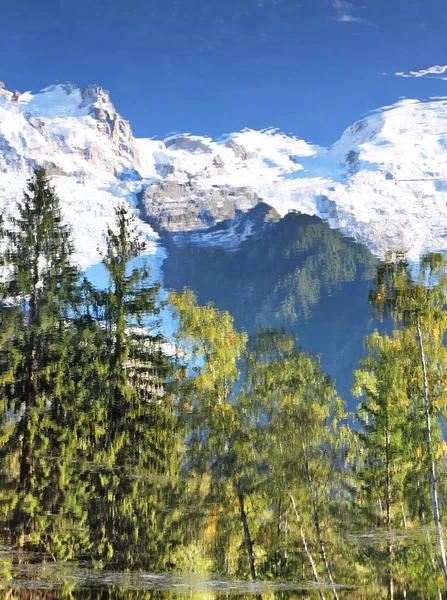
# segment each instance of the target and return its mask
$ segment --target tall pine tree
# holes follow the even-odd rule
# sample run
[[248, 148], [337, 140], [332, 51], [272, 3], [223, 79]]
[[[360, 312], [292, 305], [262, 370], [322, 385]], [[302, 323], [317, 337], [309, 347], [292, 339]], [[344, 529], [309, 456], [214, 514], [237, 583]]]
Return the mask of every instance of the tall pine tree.
[[103, 263], [109, 276], [109, 283], [106, 290], [98, 295], [100, 318], [103, 328], [98, 340], [99, 369], [97, 376], [102, 383], [97, 389], [102, 398], [103, 407], [96, 429], [98, 433], [91, 446], [94, 471], [90, 474], [91, 490], [94, 500], [90, 506], [90, 527], [94, 541], [94, 555], [101, 563], [123, 567], [159, 569], [166, 567], [169, 560], [169, 549], [174, 536], [168, 503], [174, 493], [178, 450], [176, 422], [171, 403], [164, 384], [170, 373], [170, 362], [163, 349], [163, 338], [159, 331], [158, 315], [160, 310], [159, 284], [152, 282], [147, 265], [137, 266], [135, 262], [145, 250], [145, 243], [138, 234], [134, 218], [124, 206], [116, 210], [116, 223], [108, 229]]
[[78, 272], [72, 261], [73, 250], [70, 232], [63, 222], [59, 199], [50, 185], [44, 169], [37, 169], [29, 183], [22, 201], [18, 203], [18, 216], [3, 224], [2, 230], [6, 244], [3, 263], [8, 272], [2, 287], [2, 301], [1, 310], [2, 364], [1, 387], [3, 428], [2, 453], [4, 460], [9, 463], [5, 473], [7, 487], [16, 489], [10, 505], [10, 528], [12, 541], [20, 546], [49, 551], [52, 520], [48, 515], [57, 513], [60, 501], [61, 457], [64, 452], [61, 447], [67, 440], [69, 413], [73, 410], [67, 393], [66, 381], [72, 334], [70, 323], [74, 313], [77, 295]]

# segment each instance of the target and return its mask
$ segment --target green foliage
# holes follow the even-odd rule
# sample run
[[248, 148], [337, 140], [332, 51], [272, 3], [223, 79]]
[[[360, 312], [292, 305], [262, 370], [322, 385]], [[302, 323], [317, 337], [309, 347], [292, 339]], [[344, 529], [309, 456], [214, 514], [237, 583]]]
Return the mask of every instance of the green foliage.
[[[245, 471], [247, 467], [246, 445], [240, 439], [244, 437], [242, 414], [234, 400], [235, 388], [240, 375], [238, 362], [244, 352], [247, 336], [233, 330], [233, 321], [229, 313], [222, 313], [209, 304], [203, 307], [197, 306], [194, 294], [186, 289], [181, 295], [173, 293], [170, 300], [176, 315], [180, 319], [178, 339], [184, 344], [184, 352], [190, 352], [196, 363], [200, 361], [202, 366], [194, 366], [194, 378], [187, 378], [187, 367], [179, 391], [179, 397], [187, 429], [188, 441], [185, 459], [187, 467], [200, 475], [209, 477], [207, 500], [214, 508], [209, 516], [223, 532], [235, 529], [230, 520], [245, 518], [241, 512], [241, 497], [243, 504], [247, 490], [243, 485]], [[228, 552], [231, 544], [231, 536], [226, 541], [217, 535], [215, 563], [223, 565], [222, 555]], [[230, 511], [220, 510], [224, 506], [231, 506]], [[239, 518], [237, 507], [239, 501]]]
[[171, 529], [173, 520], [168, 507], [174, 496], [174, 484], [177, 472], [178, 434], [170, 398], [163, 384], [170, 372], [169, 360], [162, 350], [162, 336], [155, 332], [160, 305], [158, 298], [159, 285], [151, 283], [147, 266], [137, 267], [131, 263], [144, 251], [145, 245], [136, 234], [134, 221], [125, 208], [118, 208], [114, 230], [109, 227], [103, 263], [109, 275], [109, 288], [97, 296], [102, 327], [96, 346], [102, 349], [95, 379], [101, 383], [100, 396], [102, 409], [95, 417], [95, 442], [87, 451], [88, 464], [93, 464], [95, 469], [86, 475], [96, 502], [90, 503], [88, 521], [94, 539], [93, 556], [104, 565], [116, 565], [127, 568], [143, 568], [146, 564], [157, 570], [166, 567], [174, 537]]
[[[63, 457], [73, 446], [68, 434], [68, 427], [75, 421], [74, 413], [76, 409], [67, 393], [66, 375], [70, 368], [70, 350], [73, 340], [73, 332], [70, 323], [76, 305], [78, 272], [71, 264], [72, 247], [69, 230], [63, 224], [58, 199], [41, 169], [36, 171], [18, 208], [19, 217], [4, 225], [4, 233], [8, 244], [3, 263], [9, 268], [10, 276], [3, 285], [1, 310], [2, 350], [2, 365], [1, 390], [3, 426], [1, 451], [5, 460], [4, 480], [6, 491], [5, 503], [9, 508], [12, 540], [22, 547], [30, 546], [46, 552], [54, 535], [56, 548], [69, 547], [70, 531], [54, 533], [55, 523], [59, 521], [64, 523], [69, 516], [63, 513], [71, 508], [62, 503], [64, 479], [68, 479]], [[18, 485], [13, 495], [8, 492], [14, 488], [14, 480]], [[20, 417], [14, 421], [10, 416], [14, 414]]]
[[[245, 393], [262, 408], [264, 430], [257, 432], [268, 474], [265, 488], [269, 498], [275, 499], [270, 509], [272, 526], [276, 529], [277, 535], [270, 533], [271, 538], [280, 540], [280, 550], [272, 548], [269, 553], [276, 572], [289, 576], [307, 564], [311, 553], [324, 562], [335, 551], [331, 539], [335, 523], [330, 516], [340, 499], [340, 471], [338, 464], [342, 461], [350, 434], [344, 422], [346, 416], [343, 403], [336, 393], [331, 380], [323, 373], [317, 358], [295, 348], [294, 341], [282, 332], [261, 331], [255, 340], [250, 359]], [[298, 549], [300, 553], [301, 565], [291, 558]], [[303, 545], [303, 532], [307, 539], [308, 551]], [[322, 553], [322, 543], [326, 548], [326, 559]], [[308, 578], [314, 578], [309, 571]], [[323, 573], [324, 564], [319, 570]]]
[[359, 452], [356, 463], [356, 471], [364, 491], [368, 498], [365, 508], [369, 513], [369, 520], [379, 526], [386, 526], [386, 513], [388, 508], [390, 514], [390, 523], [395, 527], [401, 527], [408, 512], [404, 489], [413, 468], [416, 449], [409, 441], [414, 442], [421, 436], [414, 436], [415, 407], [412, 403], [410, 390], [412, 377], [416, 375], [411, 369], [405, 349], [405, 334], [396, 330], [391, 338], [385, 335], [381, 336], [377, 331], [366, 339], [367, 358], [361, 360], [361, 369], [354, 373], [354, 381], [353, 392], [362, 399], [357, 413], [361, 426], [358, 436], [360, 443]]
[[0, 312], [1, 401], [2, 405], [1, 449], [2, 457], [1, 485], [3, 529], [8, 529], [12, 543], [22, 550], [40, 552], [50, 560], [70, 559], [88, 556], [104, 564], [115, 559], [122, 567], [151, 564], [155, 567], [165, 564], [170, 540], [166, 506], [174, 494], [173, 485], [177, 469], [177, 430], [169, 395], [165, 393], [164, 382], [169, 373], [169, 362], [162, 351], [160, 335], [151, 333], [158, 310], [158, 285], [148, 285], [149, 274], [146, 267], [130, 269], [130, 262], [145, 249], [137, 238], [126, 210], [118, 209], [116, 230], [109, 229], [104, 263], [110, 275], [110, 287], [104, 292], [94, 290], [71, 263], [72, 247], [69, 230], [63, 225], [58, 200], [43, 171], [39, 169], [30, 183], [22, 203], [18, 205], [19, 218], [1, 225], [8, 243], [3, 262], [9, 269], [9, 277], [3, 285]]
[[[7, 556], [1, 564], [5, 579], [15, 578], [15, 563], [89, 560], [97, 569], [178, 571], [270, 579], [312, 580], [327, 587], [311, 593], [342, 598], [333, 582], [363, 586], [365, 597], [390, 597], [412, 591], [419, 597], [434, 597], [442, 587], [437, 559], [441, 554], [439, 522], [445, 515], [447, 459], [443, 433], [447, 407], [447, 318], [446, 314], [447, 270], [443, 256], [431, 255], [422, 259], [417, 280], [401, 255], [380, 265], [370, 300], [375, 315], [393, 317], [393, 331], [387, 336], [376, 331], [365, 339], [366, 353], [354, 375], [353, 391], [359, 399], [355, 430], [332, 381], [323, 371], [318, 357], [303, 351], [285, 331], [260, 330], [251, 338], [235, 329], [232, 316], [210, 304], [198, 306], [194, 292], [172, 293], [169, 302], [178, 323], [176, 363], [165, 355], [160, 322], [159, 284], [153, 282], [146, 264], [140, 258], [146, 247], [129, 212], [122, 206], [107, 233], [103, 260], [109, 279], [106, 290], [95, 290], [73, 265], [70, 233], [62, 220], [59, 201], [43, 170], [37, 170], [13, 220], [0, 220], [0, 234], [6, 248], [0, 262], [7, 275], [0, 285], [0, 524], [4, 542], [12, 546], [14, 561]], [[285, 254], [307, 253], [300, 268], [269, 292], [271, 298], [283, 298], [282, 310], [307, 319], [324, 290], [330, 294], [339, 280], [357, 278], [354, 256], [346, 253], [340, 238], [322, 233], [320, 224], [312, 223], [300, 239], [293, 239]], [[320, 282], [313, 276], [332, 255], [334, 272]], [[316, 237], [325, 250], [320, 256], [312, 252]], [[60, 592], [70, 598], [71, 584]]]
[[362, 361], [362, 367], [355, 375], [355, 390], [363, 399], [359, 407], [359, 417], [363, 428], [359, 433], [361, 453], [357, 461], [359, 477], [369, 502], [364, 503], [363, 492], [357, 495], [359, 501], [370, 513], [369, 521], [377, 526], [386, 525], [389, 531], [387, 542], [389, 585], [400, 576], [396, 562], [398, 554], [405, 556], [391, 531], [396, 527], [413, 527], [417, 524], [434, 522], [438, 547], [438, 552], [431, 551], [431, 556], [438, 554], [446, 586], [447, 582], [447, 565], [440, 521], [438, 467], [446, 449], [440, 419], [445, 419], [446, 409], [445, 375], [447, 364], [447, 350], [445, 344], [445, 335], [447, 331], [447, 316], [445, 301], [447, 289], [447, 265], [442, 255], [429, 255], [422, 258], [417, 280], [413, 279], [410, 266], [402, 255], [388, 255], [387, 260], [377, 269], [376, 288], [369, 295], [374, 313], [392, 315], [395, 327], [392, 337], [380, 336], [377, 332], [366, 340], [368, 358]]

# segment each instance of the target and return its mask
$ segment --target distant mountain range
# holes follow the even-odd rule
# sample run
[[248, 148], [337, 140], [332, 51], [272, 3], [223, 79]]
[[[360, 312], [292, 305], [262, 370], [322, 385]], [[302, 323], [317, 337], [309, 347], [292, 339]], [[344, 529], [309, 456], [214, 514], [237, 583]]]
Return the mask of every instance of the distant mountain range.
[[[235, 242], [235, 232], [241, 234], [241, 215], [263, 202], [274, 208], [267, 217], [277, 219], [292, 211], [320, 216], [335, 228], [363, 243], [378, 257], [390, 249], [406, 249], [414, 259], [425, 251], [447, 250], [447, 98], [426, 101], [404, 100], [369, 115], [346, 130], [338, 141], [326, 149], [274, 130], [257, 131], [247, 130], [226, 135], [217, 140], [185, 133], [173, 135], [162, 141], [134, 138], [129, 123], [118, 114], [107, 92], [98, 86], [78, 87], [71, 84], [52, 85], [37, 93], [9, 91], [0, 82], [0, 207], [5, 211], [13, 211], [16, 198], [21, 196], [26, 180], [36, 166], [45, 165], [62, 201], [65, 216], [73, 229], [78, 261], [85, 267], [98, 261], [102, 232], [113, 220], [113, 208], [124, 200], [134, 208], [141, 220], [141, 228], [155, 239], [159, 235], [192, 231], [203, 244], [222, 244]], [[245, 240], [251, 231], [245, 227], [242, 236]], [[222, 221], [227, 222], [223, 228], [215, 228]], [[328, 120], [330, 116], [330, 102], [328, 98]], [[227, 223], [233, 219], [234, 227]]]

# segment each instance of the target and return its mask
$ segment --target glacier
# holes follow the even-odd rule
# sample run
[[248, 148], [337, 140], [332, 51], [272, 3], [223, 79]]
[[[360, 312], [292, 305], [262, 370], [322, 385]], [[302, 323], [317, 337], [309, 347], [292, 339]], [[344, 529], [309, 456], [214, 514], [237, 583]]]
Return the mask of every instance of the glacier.
[[[320, 147], [274, 129], [256, 131], [248, 129], [214, 139], [182, 132], [161, 140], [134, 138], [130, 125], [116, 110], [107, 91], [96, 85], [81, 88], [71, 84], [56, 84], [35, 92], [8, 91], [0, 82], [0, 205], [3, 213], [12, 213], [34, 168], [44, 165], [60, 198], [65, 218], [72, 228], [78, 264], [84, 269], [99, 262], [105, 228], [114, 223], [114, 208], [122, 202], [128, 203], [137, 216], [140, 230], [149, 240], [149, 252], [155, 255], [159, 252], [158, 237], [167, 233], [193, 230], [198, 236], [217, 223], [228, 220], [262, 202], [269, 204], [281, 217], [292, 211], [319, 216], [348, 236], [364, 244], [380, 258], [389, 250], [406, 250], [413, 261], [426, 251], [447, 251], [447, 98], [435, 98], [424, 101], [404, 99], [370, 113], [347, 129], [332, 146]], [[216, 236], [203, 235], [204, 243], [212, 243]]]

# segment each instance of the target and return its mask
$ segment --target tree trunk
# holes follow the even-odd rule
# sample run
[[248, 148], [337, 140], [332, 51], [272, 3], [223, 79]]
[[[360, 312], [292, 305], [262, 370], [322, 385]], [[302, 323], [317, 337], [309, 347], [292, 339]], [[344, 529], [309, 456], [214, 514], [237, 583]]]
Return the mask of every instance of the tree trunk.
[[393, 600], [394, 598], [394, 581], [392, 576], [390, 573], [388, 583], [388, 598], [389, 600]]
[[246, 545], [247, 552], [249, 560], [251, 577], [253, 581], [257, 581], [257, 570], [253, 547], [254, 545], [251, 537], [245, 509], [244, 498], [242, 492], [237, 488], [237, 493], [239, 502], [240, 512], [241, 521], [243, 526]]
[[401, 503], [401, 508], [402, 516], [404, 527], [405, 530], [409, 529], [408, 528], [407, 520], [403, 503]]
[[[32, 426], [33, 413], [36, 409], [36, 374], [37, 370], [36, 359], [36, 328], [38, 324], [38, 293], [40, 273], [39, 264], [40, 245], [37, 241], [34, 262], [32, 266], [32, 295], [30, 303], [30, 311], [29, 324], [31, 332], [29, 344], [24, 350], [24, 360], [26, 367], [26, 375], [24, 401], [25, 409], [23, 417], [24, 427], [20, 459], [19, 490], [22, 495], [22, 500], [31, 491], [31, 470], [33, 446], [33, 437]], [[20, 538], [23, 538], [23, 534], [27, 534], [29, 527], [29, 517], [21, 508], [20, 501], [12, 519], [13, 539], [17, 539], [17, 535], [22, 527]], [[41, 224], [39, 218], [37, 226]]]
[[390, 451], [390, 433], [387, 427], [386, 436], [386, 492], [386, 519], [388, 530], [391, 528], [391, 505], [392, 501], [391, 486], [391, 474]]
[[[29, 324], [31, 329], [31, 337], [28, 349], [25, 352], [25, 359], [27, 366], [27, 380], [25, 384], [25, 412], [24, 416], [25, 426], [25, 430], [23, 436], [19, 483], [20, 487], [26, 494], [29, 490], [31, 463], [31, 443], [30, 422], [36, 403], [36, 334], [35, 329], [38, 323], [38, 299], [39, 275], [39, 262], [40, 244], [36, 243], [36, 253], [32, 269], [33, 273], [32, 286], [33, 291], [32, 294], [30, 318]], [[40, 217], [38, 220], [38, 227], [40, 224]]]
[[434, 519], [437, 539], [440, 553], [441, 565], [443, 573], [445, 587], [447, 588], [447, 563], [439, 512], [439, 507], [437, 491], [437, 484], [435, 460], [431, 434], [431, 423], [430, 408], [428, 392], [427, 372], [421, 326], [421, 320], [418, 315], [417, 322], [417, 330], [421, 363], [423, 375], [423, 390], [424, 406], [426, 426], [427, 444], [429, 456], [429, 470], [431, 493], [431, 500]]
[[304, 447], [303, 447], [306, 471], [308, 479], [309, 486], [311, 493], [315, 527], [319, 542], [321, 556], [326, 574], [330, 584], [332, 595], [334, 600], [338, 600], [338, 596], [332, 576], [327, 558], [323, 537], [322, 535], [317, 505], [313, 485], [312, 477], [310, 471], [307, 455]]
[[330, 583], [332, 595], [334, 600], [338, 600], [338, 596], [332, 576], [327, 558], [323, 539], [321, 530], [317, 508], [314, 501], [314, 518], [316, 530], [319, 541], [320, 548], [320, 552], [326, 574]]
[[276, 576], [279, 577], [281, 572], [281, 558], [278, 546], [280, 542], [281, 532], [281, 525], [282, 507], [282, 503], [280, 498], [278, 505], [278, 512], [277, 535], [277, 544], [275, 549], [274, 556], [275, 568]]
[[[307, 545], [307, 541], [305, 535], [305, 533], [300, 521], [300, 517], [297, 509], [294, 497], [290, 488], [289, 488], [287, 493], [290, 499], [297, 522], [300, 527], [300, 533], [303, 546], [306, 555], [309, 561], [310, 566], [312, 571], [315, 583], [319, 584], [320, 583], [314, 561], [312, 556]], [[320, 595], [320, 600], [326, 600], [322, 589], [318, 586], [319, 597]]]
[[24, 491], [26, 495], [28, 493], [30, 485], [31, 455], [31, 442], [30, 423], [29, 425], [31, 407], [27, 408], [23, 417], [24, 421], [24, 429], [21, 452], [19, 482], [19, 489]]
[[394, 548], [391, 539], [391, 526], [392, 522], [391, 513], [392, 498], [391, 485], [391, 458], [390, 454], [391, 438], [389, 428], [389, 422], [388, 418], [389, 412], [389, 406], [387, 406], [386, 429], [386, 446], [385, 450], [386, 464], [386, 518], [388, 537], [388, 567], [389, 571], [388, 576], [388, 594], [390, 600], [394, 599], [394, 585], [392, 565]]

